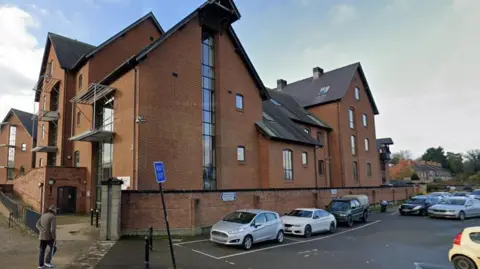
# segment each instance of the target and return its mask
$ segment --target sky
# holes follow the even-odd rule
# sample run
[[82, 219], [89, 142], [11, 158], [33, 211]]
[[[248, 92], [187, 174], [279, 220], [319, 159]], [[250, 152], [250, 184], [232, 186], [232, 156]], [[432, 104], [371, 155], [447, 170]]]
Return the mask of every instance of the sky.
[[[480, 124], [478, 115], [480, 104], [480, 80], [478, 76], [480, 57], [480, 36], [477, 29], [480, 24], [480, 0], [294, 0], [235, 0], [242, 16], [233, 26], [266, 87], [275, 87], [277, 79], [281, 78], [291, 82], [311, 76], [313, 67], [318, 66], [327, 71], [356, 62], [361, 62], [380, 113], [375, 119], [377, 137], [392, 137], [395, 143], [393, 151], [410, 150], [416, 158], [430, 147], [443, 146], [447, 151], [461, 152], [480, 147]], [[166, 31], [200, 5], [204, 0], [81, 0], [72, 1], [54, 0], [0, 0], [0, 118], [12, 107], [30, 112], [34, 111], [33, 88], [39, 73], [47, 32], [55, 32], [96, 46], [151, 10]]]

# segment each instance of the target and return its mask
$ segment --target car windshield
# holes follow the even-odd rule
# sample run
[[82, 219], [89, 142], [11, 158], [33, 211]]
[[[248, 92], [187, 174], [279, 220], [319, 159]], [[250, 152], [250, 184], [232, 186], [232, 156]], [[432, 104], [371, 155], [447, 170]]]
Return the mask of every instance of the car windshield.
[[328, 207], [329, 210], [338, 211], [344, 211], [349, 209], [350, 203], [349, 201], [332, 201]]
[[455, 205], [465, 205], [466, 201], [467, 200], [461, 199], [446, 199], [444, 200], [443, 200], [439, 202], [440, 204]]
[[238, 211], [232, 213], [223, 219], [223, 221], [238, 223], [243, 224], [247, 224], [251, 222], [256, 215], [256, 214], [248, 212], [242, 212]]
[[466, 193], [460, 192], [458, 193], [454, 193], [453, 196], [462, 197], [460, 196], [465, 196], [469, 195]]
[[480, 190], [475, 190], [477, 191], [474, 191], [470, 194], [475, 195], [480, 195]]
[[407, 200], [407, 204], [425, 204], [426, 199], [422, 198], [414, 198], [408, 201]]
[[430, 196], [442, 196], [445, 194], [443, 193], [438, 192], [434, 193], [431, 193]]
[[311, 218], [313, 213], [312, 211], [300, 210], [294, 210], [289, 213], [286, 215], [290, 216], [306, 218]]

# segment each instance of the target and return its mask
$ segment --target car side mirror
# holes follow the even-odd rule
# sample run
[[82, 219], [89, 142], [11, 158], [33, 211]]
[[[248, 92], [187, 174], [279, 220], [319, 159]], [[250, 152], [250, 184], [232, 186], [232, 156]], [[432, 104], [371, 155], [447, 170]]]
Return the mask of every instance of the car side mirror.
[[318, 219], [320, 217], [318, 216], [313, 216], [313, 219]]

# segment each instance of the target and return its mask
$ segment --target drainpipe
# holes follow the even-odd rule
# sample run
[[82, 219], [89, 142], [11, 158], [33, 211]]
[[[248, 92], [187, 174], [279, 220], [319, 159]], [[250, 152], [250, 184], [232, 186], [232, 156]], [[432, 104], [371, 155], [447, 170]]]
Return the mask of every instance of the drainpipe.
[[343, 155], [342, 138], [340, 124], [340, 117], [339, 106], [339, 102], [337, 102], [337, 121], [339, 137], [340, 156], [341, 161], [340, 162], [341, 168], [342, 186], [343, 187], [345, 187], [345, 177], [344, 168], [343, 161], [344, 163]]
[[[63, 100], [62, 119], [62, 133], [64, 134], [63, 129], [65, 129], [65, 119], [67, 103], [67, 91], [68, 79], [67, 70], [64, 70], [64, 74], [63, 93]], [[63, 135], [61, 139], [62, 143], [60, 161], [60, 166], [64, 166], [65, 148], [65, 137], [67, 136]], [[58, 124], [56, 130], [57, 134], [56, 136], [58, 141], [58, 134], [59, 130], [58, 129]], [[52, 101], [53, 100], [50, 100], [50, 106]], [[60, 106], [57, 106], [57, 111], [59, 107]], [[59, 92], [56, 94], [60, 94], [61, 93]], [[60, 87], [59, 86], [59, 91], [60, 91]], [[57, 143], [57, 141], [54, 142]]]
[[133, 157], [133, 162], [132, 160], [133, 166], [133, 170], [131, 186], [137, 186], [136, 190], [137, 188], [138, 190], [138, 185], [136, 177], [136, 134], [137, 136], [136, 131], [137, 107], [137, 79], [138, 69], [136, 66], [134, 69], [134, 87], [133, 94], [134, 92], [133, 103]]
[[316, 154], [316, 150], [321, 147], [319, 146], [314, 146], [314, 160], [315, 164], [314, 162], [315, 178], [315, 188], [318, 188], [318, 168], [317, 166], [318, 162]]
[[331, 164], [332, 160], [331, 155], [331, 141], [329, 137], [329, 132], [327, 132], [327, 141], [328, 145], [327, 149], [328, 163], [328, 176], [327, 180], [328, 186], [326, 187], [331, 187]]

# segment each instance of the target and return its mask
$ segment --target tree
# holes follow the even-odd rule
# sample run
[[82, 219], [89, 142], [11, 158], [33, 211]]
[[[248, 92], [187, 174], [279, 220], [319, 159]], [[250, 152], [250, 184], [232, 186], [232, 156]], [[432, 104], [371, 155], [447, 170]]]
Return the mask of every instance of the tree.
[[478, 149], [474, 149], [476, 150], [470, 150], [465, 154], [465, 158], [468, 160], [464, 163], [465, 169], [465, 171], [469, 173], [476, 174], [479, 172], [480, 172], [480, 150]]
[[462, 172], [463, 172], [463, 158], [461, 153], [459, 153], [447, 152], [446, 155], [448, 165], [448, 169], [453, 173], [458, 174]]
[[430, 161], [440, 163], [442, 167], [448, 169], [448, 163], [443, 147], [439, 146], [440, 147], [434, 148], [432, 147], [427, 149], [425, 153], [422, 155], [421, 159], [425, 161]]
[[419, 176], [415, 173], [413, 173], [411, 177], [412, 182], [413, 181], [417, 181], [420, 180]]
[[412, 153], [409, 151], [411, 150], [402, 150], [400, 151], [392, 154], [392, 158], [391, 163], [394, 164], [398, 164], [400, 160], [408, 160], [412, 158]]

